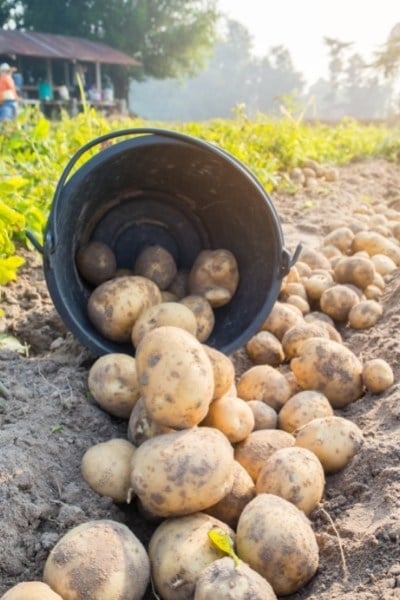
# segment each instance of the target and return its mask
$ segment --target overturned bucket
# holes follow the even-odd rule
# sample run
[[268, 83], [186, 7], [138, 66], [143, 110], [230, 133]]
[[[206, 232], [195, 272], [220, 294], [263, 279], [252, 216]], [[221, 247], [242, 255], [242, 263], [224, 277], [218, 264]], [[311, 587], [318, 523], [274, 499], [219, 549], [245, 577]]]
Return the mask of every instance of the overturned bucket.
[[[74, 260], [78, 249], [90, 240], [104, 242], [114, 250], [119, 268], [131, 268], [141, 250], [150, 245], [161, 245], [172, 254], [179, 268], [190, 269], [200, 250], [224, 248], [232, 251], [238, 263], [240, 279], [237, 291], [228, 305], [215, 309], [215, 325], [207, 344], [227, 354], [242, 346], [260, 327], [268, 315], [279, 294], [282, 279], [295, 260], [285, 248], [279, 218], [270, 198], [254, 175], [238, 160], [219, 147], [186, 135], [167, 130], [146, 128], [121, 130], [96, 138], [81, 148], [71, 159], [61, 176], [55, 192], [42, 247], [44, 272], [48, 289], [55, 307], [67, 327], [81, 343], [97, 355], [113, 352], [135, 353], [131, 344], [119, 344], [104, 338], [93, 326], [87, 316], [87, 302], [93, 288], [80, 276]], [[80, 158], [97, 145], [102, 150], [90, 158], [68, 178]], [[126, 138], [109, 145], [112, 140]]]

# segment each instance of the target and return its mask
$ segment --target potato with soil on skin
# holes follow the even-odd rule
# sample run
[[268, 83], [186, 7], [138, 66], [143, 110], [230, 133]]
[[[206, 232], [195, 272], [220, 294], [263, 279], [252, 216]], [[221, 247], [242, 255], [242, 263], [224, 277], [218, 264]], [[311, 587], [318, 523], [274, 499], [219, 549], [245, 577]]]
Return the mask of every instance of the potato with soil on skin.
[[237, 565], [231, 557], [226, 556], [213, 562], [202, 571], [197, 581], [195, 591], [194, 600], [214, 600], [218, 599], [229, 600], [278, 600], [272, 588], [266, 579], [242, 561]]
[[99, 358], [94, 362], [89, 371], [88, 380], [89, 391], [96, 402], [106, 411], [115, 416], [122, 418], [128, 418], [140, 395], [135, 358], [123, 353], [110, 353]]
[[334, 275], [336, 282], [341, 284], [348, 283], [352, 284], [363, 290], [369, 285], [373, 283], [376, 271], [372, 259], [354, 256], [344, 257], [337, 262], [334, 269]]
[[202, 250], [197, 257], [190, 271], [188, 283], [190, 294], [200, 295], [205, 297], [213, 308], [219, 307], [228, 303], [232, 298], [236, 291], [239, 281], [239, 274], [238, 265], [235, 256], [228, 249], [218, 249], [214, 250]]
[[60, 595], [55, 592], [45, 583], [37, 581], [28, 581], [17, 584], [8, 590], [5, 594], [1, 596], [1, 600], [63, 600]]
[[205, 344], [204, 343], [203, 347], [211, 363], [214, 379], [214, 390], [212, 399], [215, 400], [225, 395], [236, 395], [232, 389], [235, 382], [235, 369], [232, 360], [222, 352]]
[[145, 508], [153, 514], [161, 517], [180, 516], [203, 510], [216, 503], [229, 492], [233, 484], [233, 449], [226, 436], [217, 429], [206, 427], [195, 427], [190, 429], [158, 435], [146, 441], [136, 449], [131, 462], [131, 484], [133, 492], [137, 495]]
[[234, 533], [228, 525], [209, 515], [200, 512], [179, 518], [170, 518], [163, 521], [156, 529], [151, 537], [148, 550], [151, 563], [152, 577], [156, 590], [163, 600], [193, 600], [196, 583], [201, 573], [209, 564], [222, 557], [222, 552], [211, 543], [208, 534], [212, 529], [222, 530], [234, 540]]
[[261, 331], [268, 331], [274, 335], [279, 341], [281, 341], [285, 332], [291, 327], [304, 321], [301, 311], [296, 307], [277, 301], [276, 301], [269, 315], [260, 328]]
[[139, 276], [124, 276], [107, 281], [98, 286], [89, 297], [87, 309], [89, 319], [95, 328], [106, 338], [112, 341], [123, 343], [130, 342], [133, 325], [143, 310], [161, 302], [161, 293], [158, 287], [150, 280]]
[[321, 323], [313, 322], [315, 323], [303, 323], [295, 326], [286, 331], [282, 339], [282, 347], [286, 358], [290, 359], [297, 355], [302, 343], [307, 339], [313, 337], [320, 337], [328, 339], [329, 335], [325, 326]]
[[134, 407], [129, 418], [127, 436], [128, 440], [136, 447], [140, 445], [145, 441], [157, 435], [173, 431], [173, 429], [159, 424], [150, 418], [146, 409], [142, 398], [139, 398]]
[[333, 416], [333, 410], [331, 405], [325, 395], [317, 391], [309, 390], [304, 390], [293, 395], [282, 408], [278, 416], [278, 427], [283, 430], [289, 433], [294, 433], [298, 429], [315, 418], [329, 416]]
[[163, 326], [152, 330], [141, 341], [136, 352], [136, 363], [140, 392], [149, 415], [151, 419], [162, 425], [176, 429], [184, 429], [199, 424], [205, 417], [214, 394], [214, 377], [212, 365], [205, 349], [197, 339], [185, 330], [171, 326]]
[[305, 448], [295, 446], [277, 450], [266, 460], [258, 475], [256, 483], [256, 494], [265, 493], [274, 494], [287, 500], [308, 515], [313, 511], [322, 499], [325, 485], [325, 479], [323, 467], [315, 454]]
[[279, 295], [279, 300], [285, 302], [286, 302], [289, 297], [293, 295], [297, 295], [307, 301], [307, 295], [304, 286], [301, 282], [286, 282], [282, 284], [281, 289]]
[[264, 463], [271, 454], [280, 448], [293, 446], [295, 442], [294, 436], [284, 431], [273, 429], [268, 430], [262, 430], [254, 431], [244, 440], [235, 446], [234, 457], [246, 470], [255, 482]]
[[197, 330], [197, 321], [192, 311], [187, 307], [178, 302], [164, 302], [148, 308], [141, 313], [133, 326], [131, 336], [132, 344], [136, 348], [145, 335], [150, 331], [158, 327], [165, 326], [174, 326], [188, 331], [191, 335], [196, 336]]
[[282, 363], [285, 358], [281, 343], [276, 336], [268, 331], [260, 331], [253, 336], [252, 336], [245, 346], [246, 352], [251, 360], [255, 365], [266, 364], [275, 367]]
[[336, 416], [328, 416], [314, 419], [299, 429], [296, 433], [296, 438], [295, 445], [309, 450], [317, 456], [323, 467], [325, 473], [332, 473], [340, 470], [344, 468], [361, 448], [363, 441], [363, 434], [356, 424], [348, 419]]
[[84, 479], [94, 491], [101, 495], [110, 497], [117, 503], [122, 503], [127, 502], [130, 485], [131, 463], [135, 448], [127, 439], [115, 438], [105, 442], [99, 443], [89, 448], [83, 455], [81, 466], [81, 472]]
[[252, 479], [246, 470], [236, 459], [234, 462], [234, 479], [232, 488], [219, 502], [205, 509], [204, 512], [224, 522], [234, 529], [236, 528], [237, 522], [243, 509], [250, 500], [254, 498], [255, 494], [255, 485]]
[[321, 268], [322, 269], [329, 271], [331, 267], [330, 261], [324, 255], [321, 251], [314, 248], [304, 246], [299, 257], [300, 261], [307, 264], [312, 270]]
[[140, 252], [135, 261], [134, 268], [134, 274], [144, 277], [154, 282], [160, 290], [166, 290], [174, 279], [177, 273], [177, 268], [174, 257], [167, 249], [159, 245], [153, 245], [145, 248]]
[[212, 308], [207, 299], [199, 295], [190, 295], [184, 297], [180, 300], [181, 304], [189, 308], [194, 314], [197, 324], [196, 338], [203, 343], [208, 339], [215, 325], [215, 316]]
[[298, 356], [291, 360], [290, 366], [303, 390], [314, 390], [319, 391], [327, 397], [333, 408], [341, 408], [362, 396], [363, 386], [361, 374], [362, 370], [362, 364], [352, 351], [343, 345], [329, 339], [317, 338], [310, 338], [303, 342]]
[[79, 248], [76, 257], [76, 265], [80, 275], [88, 282], [96, 286], [114, 277], [117, 269], [117, 263], [115, 255], [112, 249], [105, 243], [97, 241], [93, 241]]
[[239, 519], [236, 535], [236, 551], [239, 557], [266, 579], [271, 585], [278, 596], [292, 594], [305, 585], [313, 576], [318, 568], [319, 560], [319, 551], [315, 536], [309, 521], [302, 511], [286, 500], [275, 495], [262, 493], [247, 504]]
[[167, 291], [174, 294], [178, 299], [182, 299], [183, 297], [187, 296], [189, 292], [188, 287], [188, 282], [190, 270], [189, 269], [179, 268], [174, 278], [168, 287]]
[[244, 400], [261, 400], [276, 410], [279, 411], [291, 395], [291, 388], [285, 376], [276, 369], [268, 365], [256, 365], [243, 373], [237, 383], [237, 395]]
[[223, 396], [213, 401], [210, 406], [207, 414], [205, 418], [201, 423], [202, 426], [214, 427], [224, 433], [230, 442], [234, 444], [243, 440], [250, 434], [254, 427], [254, 416], [252, 410], [245, 401], [240, 398], [232, 396]]
[[126, 525], [112, 520], [93, 520], [75, 527], [66, 533], [56, 544], [51, 551], [45, 563], [43, 578], [46, 583], [65, 600], [102, 600], [107, 597], [116, 600], [142, 600], [150, 578], [150, 562], [144, 546]]
[[267, 404], [260, 400], [251, 400], [246, 402], [253, 412], [254, 418], [254, 424], [253, 431], [263, 429], [275, 429], [277, 426], [278, 416], [276, 411], [271, 407]]
[[347, 254], [351, 251], [351, 247], [354, 237], [354, 233], [349, 227], [343, 226], [335, 229], [325, 236], [323, 241], [323, 245], [326, 246], [332, 245], [339, 249], [343, 254]]
[[362, 377], [364, 384], [368, 391], [375, 393], [381, 393], [393, 385], [394, 379], [394, 375], [391, 367], [385, 360], [377, 358], [366, 361], [363, 366]]
[[352, 251], [355, 252], [359, 250], [365, 250], [371, 257], [377, 254], [382, 254], [391, 258], [396, 265], [396, 266], [400, 266], [400, 247], [395, 241], [375, 232], [369, 231], [361, 231], [355, 235], [352, 245]]
[[304, 282], [304, 286], [306, 291], [309, 302], [312, 304], [318, 303], [320, 299], [323, 292], [327, 289], [333, 287], [334, 283], [333, 277], [331, 275], [327, 270], [323, 273], [314, 273]]
[[383, 313], [383, 306], [374, 300], [370, 300], [362, 300], [351, 309], [348, 316], [349, 325], [355, 329], [366, 329], [374, 326], [382, 315]]
[[338, 322], [343, 322], [347, 321], [350, 310], [359, 302], [359, 298], [356, 292], [346, 285], [336, 284], [323, 292], [320, 299], [320, 304], [321, 310]]
[[286, 303], [289, 305], [299, 309], [303, 315], [306, 315], [309, 311], [310, 313], [310, 305], [308, 301], [297, 295], [291, 295], [286, 299]]

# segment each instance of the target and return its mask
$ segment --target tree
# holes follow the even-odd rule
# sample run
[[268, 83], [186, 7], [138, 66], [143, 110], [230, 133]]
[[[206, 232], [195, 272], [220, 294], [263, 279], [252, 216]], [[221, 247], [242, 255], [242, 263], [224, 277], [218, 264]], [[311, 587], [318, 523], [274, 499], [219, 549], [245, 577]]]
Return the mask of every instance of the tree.
[[376, 59], [372, 65], [383, 72], [386, 77], [390, 77], [397, 74], [400, 70], [400, 23], [397, 23], [392, 29], [386, 42], [382, 50], [375, 53]]
[[199, 71], [208, 57], [215, 40], [218, 15], [216, 8], [216, 0], [112, 0], [40, 0], [0, 0], [0, 19], [3, 27], [11, 23], [19, 28], [50, 33], [79, 36], [98, 40], [122, 50], [138, 59], [142, 65], [141, 73], [136, 72], [136, 76], [152, 76], [157, 78], [190, 76]]

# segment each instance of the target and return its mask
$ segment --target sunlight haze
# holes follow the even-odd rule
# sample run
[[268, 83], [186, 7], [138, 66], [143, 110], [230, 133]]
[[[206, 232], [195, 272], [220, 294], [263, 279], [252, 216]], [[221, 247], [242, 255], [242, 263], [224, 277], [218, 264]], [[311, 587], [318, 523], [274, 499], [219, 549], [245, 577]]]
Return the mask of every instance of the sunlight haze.
[[368, 2], [364, 0], [304, 0], [300, 2], [293, 0], [281, 0], [273, 3], [260, 0], [218, 0], [218, 8], [228, 16], [246, 26], [253, 38], [253, 53], [262, 56], [266, 54], [272, 46], [283, 45], [289, 50], [295, 68], [303, 73], [308, 83], [313, 83], [320, 77], [326, 77], [328, 70], [327, 50], [322, 38], [329, 37], [345, 42], [354, 42], [351, 52], [358, 53], [366, 60], [370, 60], [374, 52], [386, 41], [393, 26], [400, 21], [400, 0], [383, 0]]

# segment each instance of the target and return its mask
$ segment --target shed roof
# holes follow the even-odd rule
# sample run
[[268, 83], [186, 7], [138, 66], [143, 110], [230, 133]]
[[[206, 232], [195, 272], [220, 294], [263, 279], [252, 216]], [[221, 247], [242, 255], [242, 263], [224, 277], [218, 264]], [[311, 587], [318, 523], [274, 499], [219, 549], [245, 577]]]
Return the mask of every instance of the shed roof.
[[65, 59], [73, 61], [78, 60], [81, 62], [94, 62], [124, 65], [139, 65], [140, 63], [132, 57], [125, 53], [99, 42], [77, 37], [43, 33], [28, 31], [22, 31], [0, 30], [0, 55], [7, 55], [11, 57], [21, 56], [25, 56], [56, 59]]

